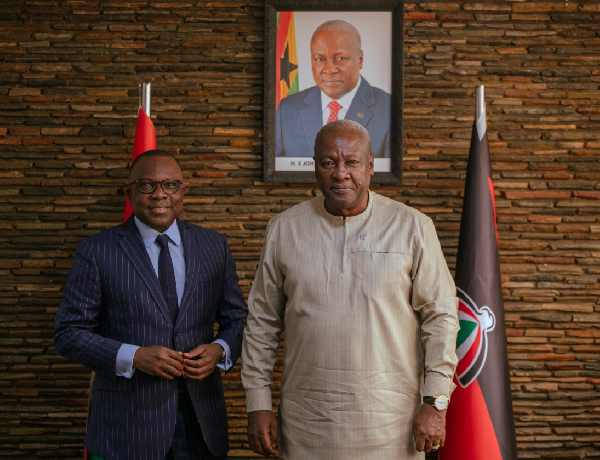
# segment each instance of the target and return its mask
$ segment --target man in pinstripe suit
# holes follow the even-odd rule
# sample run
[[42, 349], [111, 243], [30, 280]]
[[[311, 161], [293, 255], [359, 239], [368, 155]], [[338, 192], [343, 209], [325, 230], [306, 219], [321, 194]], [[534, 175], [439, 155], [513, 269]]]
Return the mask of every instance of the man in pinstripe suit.
[[[181, 169], [175, 158], [166, 152], [155, 150], [139, 155], [130, 168], [128, 194], [135, 214], [125, 223], [101, 232], [80, 242], [57, 315], [54, 343], [58, 353], [96, 371], [85, 445], [91, 453], [105, 460], [222, 459], [228, 450], [227, 419], [220, 371], [217, 366], [228, 370], [239, 357], [247, 311], [226, 238], [217, 232], [183, 222], [177, 218], [182, 211], [185, 188]], [[218, 335], [214, 336], [214, 321], [219, 324]]]

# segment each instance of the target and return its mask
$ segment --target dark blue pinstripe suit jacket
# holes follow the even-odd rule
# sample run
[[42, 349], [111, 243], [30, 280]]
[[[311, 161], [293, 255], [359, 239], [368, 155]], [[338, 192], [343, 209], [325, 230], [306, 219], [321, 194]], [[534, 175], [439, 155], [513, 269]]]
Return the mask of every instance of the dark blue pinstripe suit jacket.
[[[85, 445], [92, 453], [106, 460], [163, 460], [171, 444], [175, 427], [178, 392], [177, 383], [136, 371], [131, 379], [115, 376], [116, 355], [123, 342], [141, 346], [161, 345], [180, 351], [188, 351], [199, 345], [214, 341], [214, 321], [219, 323], [217, 338], [224, 340], [230, 347], [232, 362], [236, 361], [240, 353], [247, 310], [238, 282], [235, 266], [225, 236], [213, 231], [177, 220], [183, 242], [186, 267], [186, 283], [177, 321], [173, 325], [156, 275], [132, 215], [125, 223], [101, 232], [80, 242], [56, 318], [54, 345], [60, 354], [97, 372], [92, 392], [90, 415]], [[227, 420], [220, 370], [216, 369], [210, 376], [200, 381], [185, 380], [207, 445], [214, 455], [224, 455], [228, 449]]]

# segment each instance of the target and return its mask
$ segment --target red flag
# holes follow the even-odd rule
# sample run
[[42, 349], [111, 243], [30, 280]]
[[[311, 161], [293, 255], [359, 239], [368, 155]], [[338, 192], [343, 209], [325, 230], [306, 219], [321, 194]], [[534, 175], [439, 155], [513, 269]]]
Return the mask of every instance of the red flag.
[[516, 442], [511, 397], [504, 319], [504, 312], [497, 241], [497, 229], [495, 217], [495, 202], [484, 109], [474, 124], [468, 162], [455, 275], [459, 305], [460, 330], [457, 339], [457, 353], [459, 360], [455, 375], [457, 387], [453, 393], [447, 414], [447, 430], [444, 447], [440, 449], [440, 460], [512, 460], [517, 458]]
[[[154, 126], [150, 118], [149, 118], [142, 107], [139, 110], [133, 149], [132, 162], [141, 154], [149, 150], [157, 149], [156, 134]], [[123, 220], [125, 222], [132, 214], [133, 210], [128, 198], [127, 198]]]

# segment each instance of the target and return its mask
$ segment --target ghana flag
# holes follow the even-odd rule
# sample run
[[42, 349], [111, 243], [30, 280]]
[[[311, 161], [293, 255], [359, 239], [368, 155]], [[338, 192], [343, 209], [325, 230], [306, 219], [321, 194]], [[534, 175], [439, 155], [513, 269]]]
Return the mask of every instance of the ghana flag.
[[444, 448], [440, 449], [440, 460], [513, 460], [517, 458], [514, 422], [513, 418], [504, 321], [504, 312], [497, 241], [494, 192], [486, 128], [485, 107], [483, 103], [483, 88], [479, 87], [478, 94], [480, 105], [473, 128], [468, 162], [455, 275], [459, 305], [460, 330], [457, 339], [457, 353], [459, 360], [455, 375], [457, 387], [453, 393], [447, 414], [447, 430]]
[[276, 67], [276, 110], [282, 98], [299, 91], [298, 70], [298, 63], [296, 49], [296, 43], [294, 23], [294, 12], [277, 12], [277, 27], [276, 50], [276, 55], [278, 59]]

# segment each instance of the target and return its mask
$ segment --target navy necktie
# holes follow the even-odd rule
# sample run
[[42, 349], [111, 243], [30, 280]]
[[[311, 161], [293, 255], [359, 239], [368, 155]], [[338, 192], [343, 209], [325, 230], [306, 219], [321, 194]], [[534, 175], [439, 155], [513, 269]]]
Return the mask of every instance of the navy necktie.
[[165, 300], [174, 325], [178, 314], [178, 303], [174, 270], [172, 260], [169, 249], [169, 236], [161, 234], [157, 236], [156, 241], [161, 249], [158, 262], [158, 276], [164, 299]]

